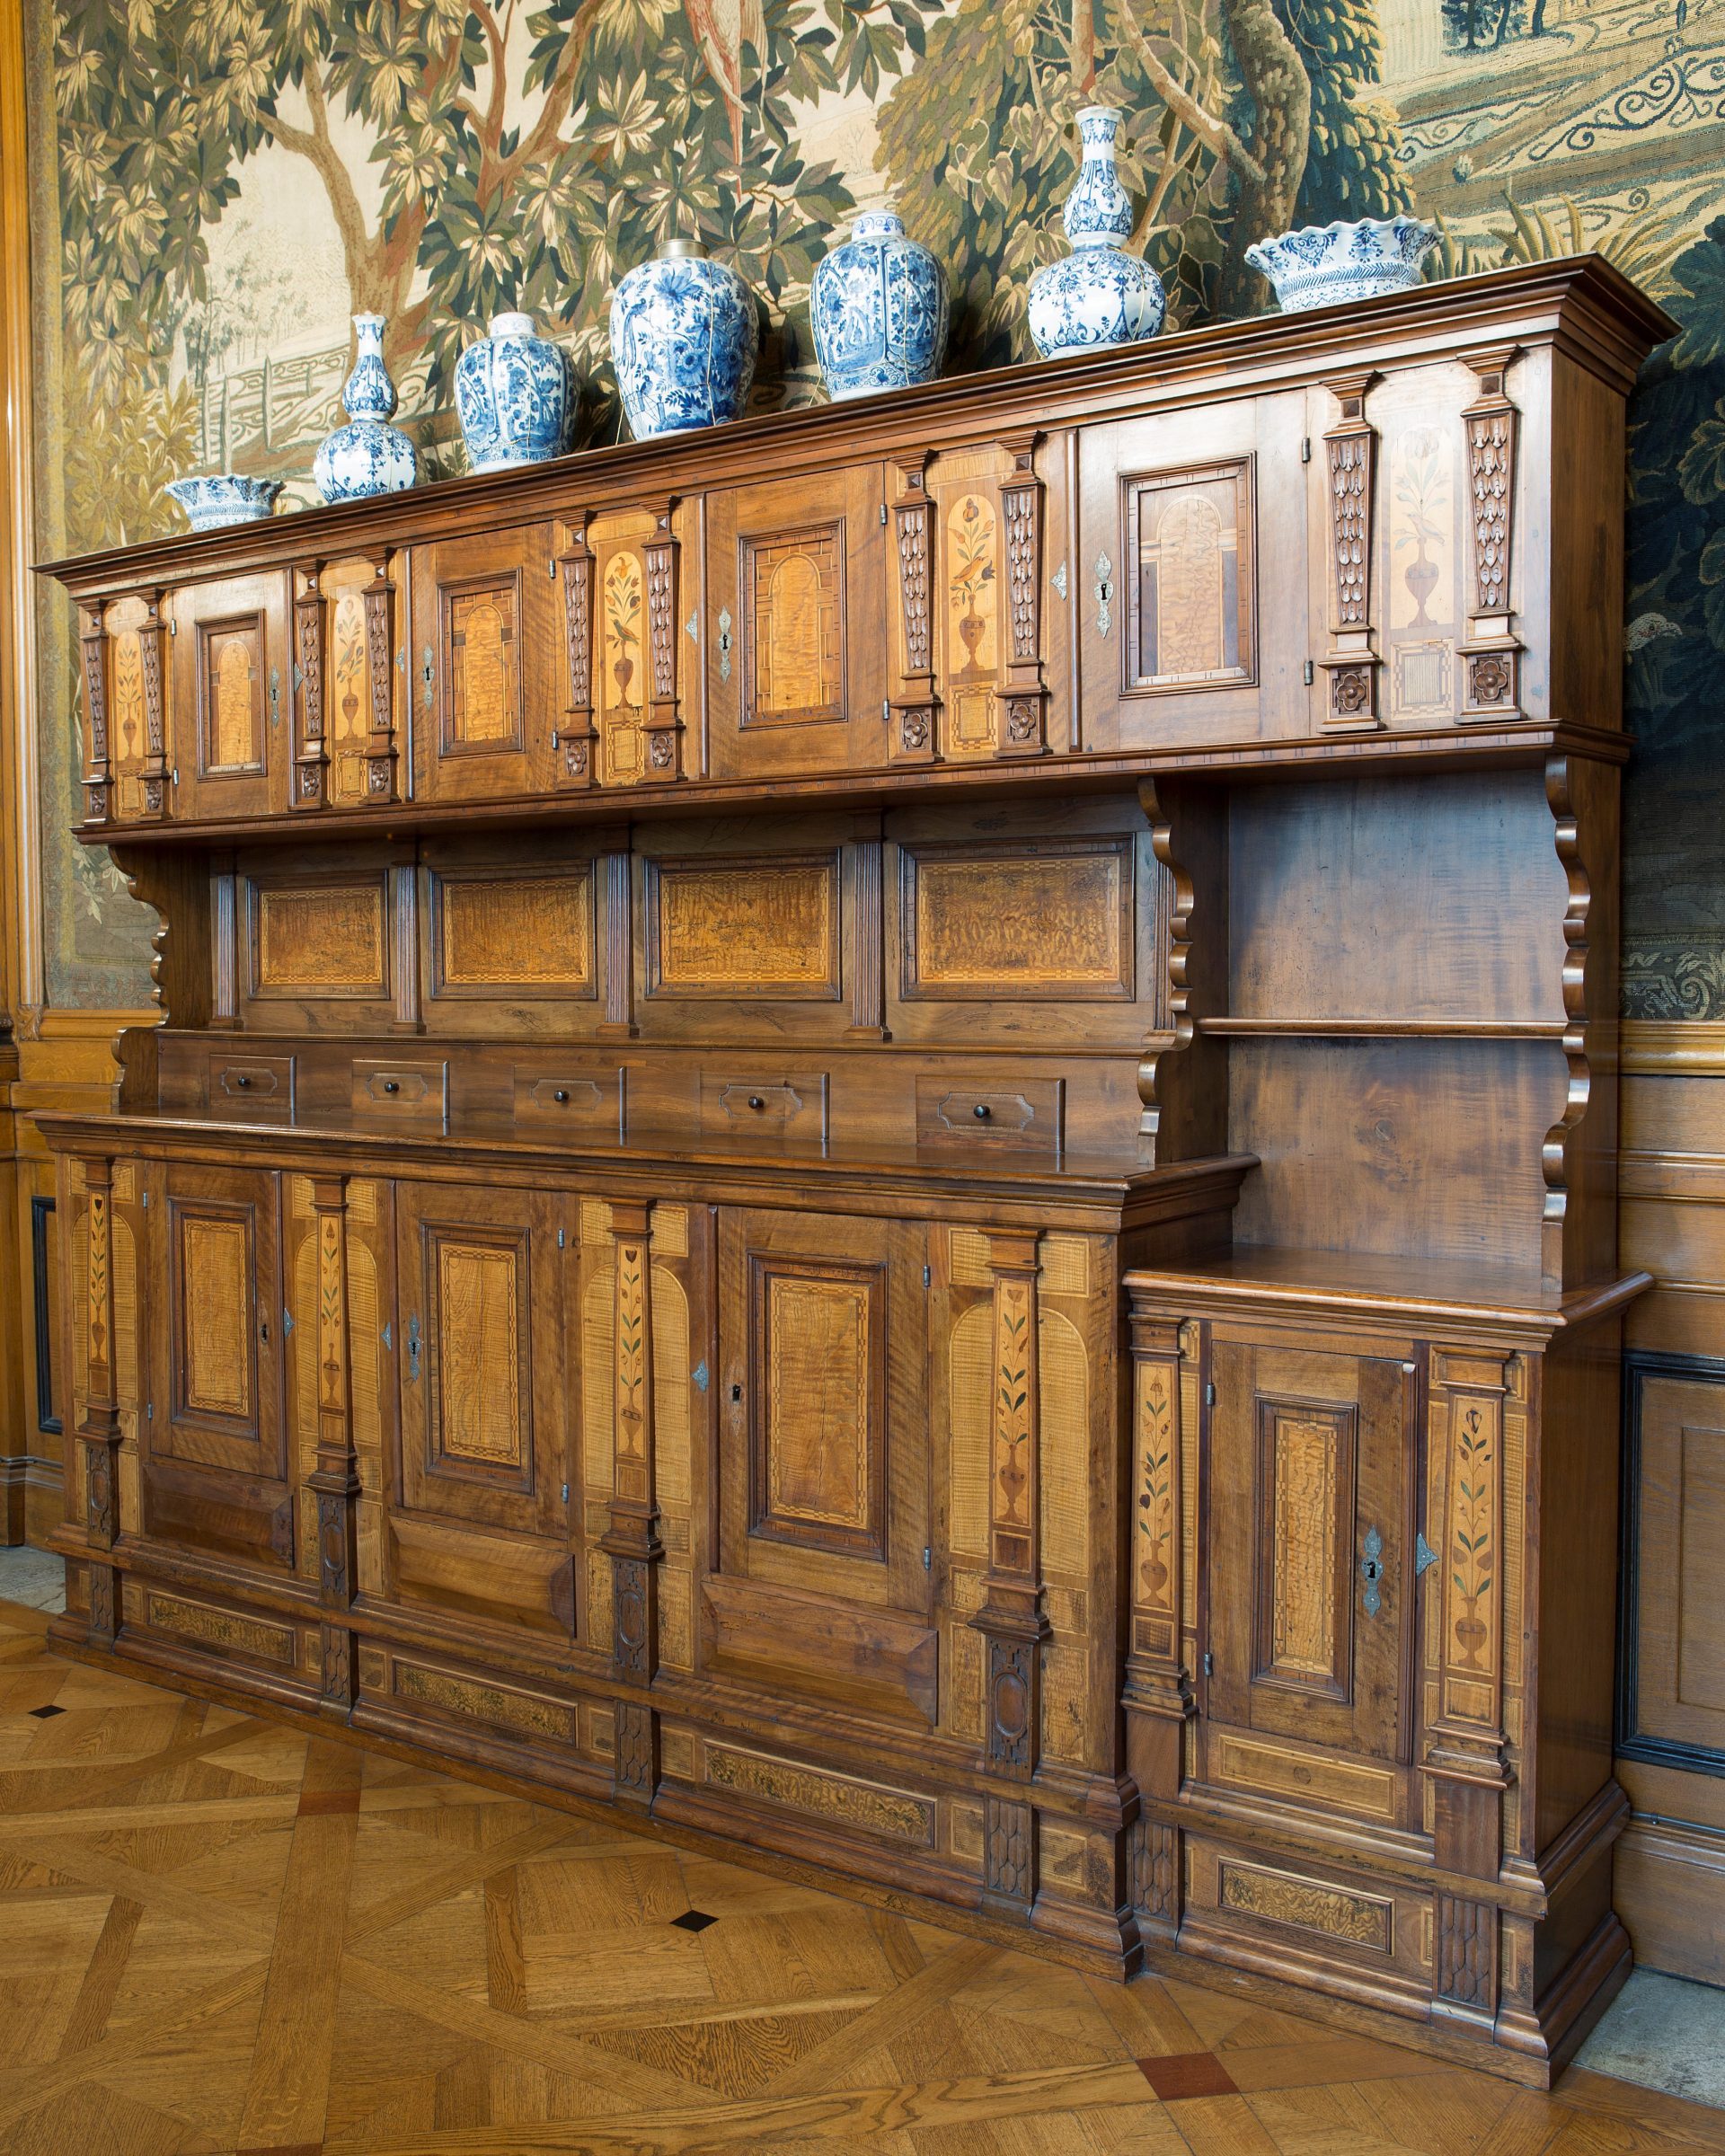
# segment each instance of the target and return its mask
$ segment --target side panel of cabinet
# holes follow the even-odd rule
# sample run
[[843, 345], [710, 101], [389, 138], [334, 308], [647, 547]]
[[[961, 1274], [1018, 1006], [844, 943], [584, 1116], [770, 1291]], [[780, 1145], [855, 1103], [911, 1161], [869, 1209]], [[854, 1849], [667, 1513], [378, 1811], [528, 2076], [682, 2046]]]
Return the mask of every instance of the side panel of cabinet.
[[558, 633], [551, 570], [554, 551], [550, 526], [532, 526], [476, 538], [439, 541], [413, 549], [412, 638], [408, 667], [414, 691], [417, 791], [429, 800], [477, 800], [534, 792], [550, 784], [554, 755], [551, 739], [563, 699], [558, 694], [554, 648]]
[[172, 599], [170, 733], [176, 783], [174, 813], [182, 819], [264, 815], [287, 808], [291, 742], [287, 579], [279, 571], [269, 573], [177, 590]]
[[885, 540], [881, 468], [871, 464], [814, 478], [739, 490], [712, 497], [707, 617], [713, 777], [728, 779], [838, 770], [886, 760]]

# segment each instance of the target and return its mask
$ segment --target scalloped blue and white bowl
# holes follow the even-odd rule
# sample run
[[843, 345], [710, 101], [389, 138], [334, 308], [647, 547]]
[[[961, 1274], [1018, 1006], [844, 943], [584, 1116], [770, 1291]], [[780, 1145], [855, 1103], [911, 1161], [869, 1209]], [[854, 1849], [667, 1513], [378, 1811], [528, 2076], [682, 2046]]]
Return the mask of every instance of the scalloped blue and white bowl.
[[1370, 219], [1305, 227], [1256, 243], [1246, 250], [1244, 260], [1265, 275], [1274, 287], [1281, 311], [1290, 313], [1376, 297], [1412, 287], [1420, 281], [1425, 259], [1442, 236], [1434, 226], [1416, 218], [1400, 215], [1388, 219]]
[[233, 473], [220, 473], [179, 480], [169, 483], [164, 490], [184, 508], [194, 532], [212, 530], [270, 518], [284, 482]]

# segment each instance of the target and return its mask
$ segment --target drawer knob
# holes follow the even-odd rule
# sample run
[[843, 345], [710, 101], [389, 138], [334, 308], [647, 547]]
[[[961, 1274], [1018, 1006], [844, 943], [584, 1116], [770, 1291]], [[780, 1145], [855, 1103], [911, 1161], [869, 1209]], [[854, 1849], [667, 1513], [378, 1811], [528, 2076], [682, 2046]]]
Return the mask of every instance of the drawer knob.
[[976, 1119], [983, 1121], [990, 1119], [992, 1113], [991, 1106], [986, 1102], [977, 1102], [973, 1109], [973, 1115]]
[[749, 1095], [748, 1101], [748, 1105], [751, 1110], [759, 1111], [763, 1110], [765, 1107], [765, 1100], [761, 1095]]
[[559, 1104], [566, 1104], [570, 1097], [568, 1091], [559, 1087], [553, 1091], [553, 1100]]
[[400, 1090], [399, 1082], [394, 1079], [386, 1079], [384, 1082], [384, 1091], [387, 1094], [396, 1094]]
[[243, 1090], [248, 1088], [251, 1082], [249, 1075], [245, 1074], [236, 1074], [234, 1079], [235, 1087]]

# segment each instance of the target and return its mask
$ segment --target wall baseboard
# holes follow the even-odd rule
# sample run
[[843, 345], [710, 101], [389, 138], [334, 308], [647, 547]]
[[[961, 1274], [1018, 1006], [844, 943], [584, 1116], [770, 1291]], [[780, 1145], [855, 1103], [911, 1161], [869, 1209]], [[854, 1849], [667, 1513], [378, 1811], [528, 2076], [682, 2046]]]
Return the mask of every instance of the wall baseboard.
[[1725, 1830], [1637, 1812], [1632, 1816], [1614, 1851], [1614, 1903], [1632, 1942], [1637, 1966], [1725, 1987]]

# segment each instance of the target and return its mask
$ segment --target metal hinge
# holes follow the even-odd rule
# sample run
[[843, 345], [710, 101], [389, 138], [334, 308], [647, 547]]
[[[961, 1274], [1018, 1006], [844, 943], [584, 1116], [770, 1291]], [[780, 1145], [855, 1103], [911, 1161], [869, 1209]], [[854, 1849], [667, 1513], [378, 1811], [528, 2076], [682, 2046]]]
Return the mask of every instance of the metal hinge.
[[1304, 663], [1303, 678], [1305, 685], [1313, 685], [1314, 679], [1314, 666], [1313, 661], [1309, 658]]
[[564, 1227], [559, 1226], [557, 1233], [557, 1247], [562, 1250], [566, 1248], [566, 1232]]
[[562, 1483], [562, 1493], [561, 1501], [566, 1504], [569, 1500], [570, 1490], [568, 1481]]
[[1438, 1561], [1438, 1554], [1427, 1542], [1422, 1533], [1416, 1535], [1415, 1568], [1417, 1578]]
[[889, 513], [887, 506], [883, 500], [880, 505], [880, 525], [884, 527], [889, 523]]
[[170, 618], [167, 623], [168, 633], [171, 639], [177, 636], [177, 622]]
[[149, 1205], [149, 1193], [146, 1188], [141, 1195], [141, 1206], [143, 1209], [147, 1209]]
[[1212, 1406], [1216, 1404], [1216, 1392], [1214, 1383], [1207, 1383], [1205, 1388], [1205, 1401], [1207, 1405]]
[[1301, 460], [1303, 464], [1309, 464], [1312, 460], [1312, 443], [1310, 436], [1303, 437], [1301, 455]]
[[382, 1330], [381, 1337], [382, 1344], [386, 1351], [393, 1351], [392, 1324], [386, 1321]]
[[284, 1303], [282, 1312], [283, 1338], [292, 1335], [294, 1329], [294, 1319], [291, 1310]]
[[932, 1270], [929, 1265], [924, 1265], [922, 1269], [924, 1287], [928, 1289], [932, 1285]]
[[146, 1420], [154, 1421], [154, 1410], [153, 1402], [146, 1402]]
[[1213, 1674], [1213, 1657], [1211, 1651], [1206, 1650], [1202, 1657], [1202, 1666], [1203, 1673], [1207, 1677]]
[[709, 1374], [706, 1364], [703, 1359], [697, 1365], [692, 1374], [693, 1383], [703, 1393], [709, 1389]]
[[923, 1552], [923, 1560], [924, 1570], [929, 1571], [932, 1567], [932, 1554], [930, 1546], [924, 1546]]

